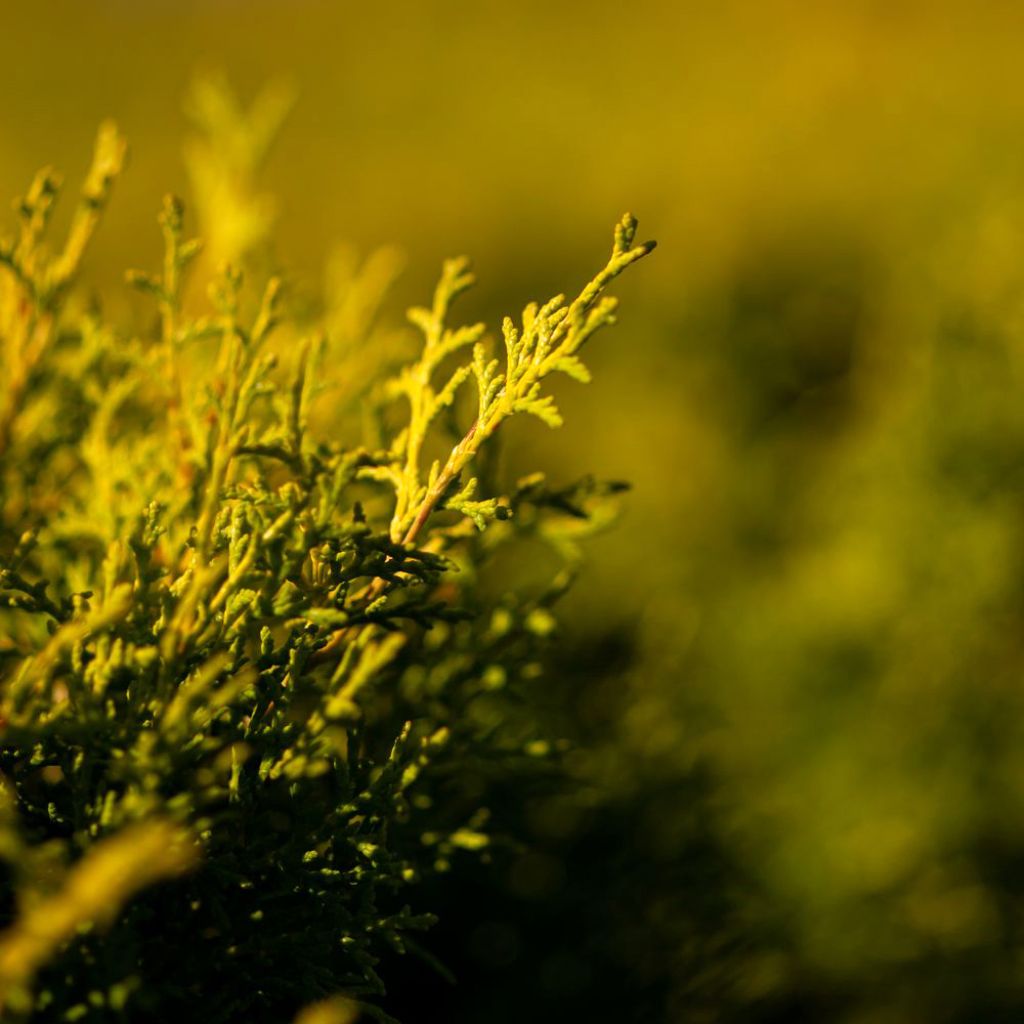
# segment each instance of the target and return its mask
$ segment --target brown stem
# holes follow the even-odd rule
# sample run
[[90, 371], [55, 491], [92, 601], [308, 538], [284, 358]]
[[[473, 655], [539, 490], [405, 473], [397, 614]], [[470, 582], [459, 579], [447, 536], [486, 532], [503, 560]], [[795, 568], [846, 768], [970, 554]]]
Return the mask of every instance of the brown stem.
[[[472, 444], [478, 432], [480, 420], [476, 420], [452, 452], [437, 480], [422, 501], [414, 519], [401, 540], [402, 546], [407, 547], [414, 543], [436, 506], [473, 452]], [[311, 659], [315, 665], [331, 659], [341, 646], [352, 627], [342, 627], [336, 630], [321, 649]], [[388, 580], [378, 576], [357, 598], [372, 602], [382, 595], [388, 586]]]

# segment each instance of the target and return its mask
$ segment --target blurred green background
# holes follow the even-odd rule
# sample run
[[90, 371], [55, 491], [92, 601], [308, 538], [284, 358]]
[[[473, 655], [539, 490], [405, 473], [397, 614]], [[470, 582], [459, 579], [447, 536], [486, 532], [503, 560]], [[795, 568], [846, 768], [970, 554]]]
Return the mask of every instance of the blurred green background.
[[404, 964], [391, 1007], [412, 1024], [422, 1021], [1007, 1021], [1024, 1019], [1024, 90], [1024, 7], [1014, 3], [771, 0], [362, 4], [305, 0], [131, 0], [22, 4], [5, 0], [1, 17], [0, 194], [18, 195], [40, 162], [81, 172], [99, 119], [115, 116], [132, 142], [132, 161], [90, 260], [91, 281], [102, 291], [118, 283], [124, 266], [155, 265], [160, 247], [153, 219], [163, 191], [189, 191], [181, 140], [190, 132], [182, 101], [197, 72], [222, 69], [246, 100], [269, 80], [288, 82], [298, 95], [261, 182], [277, 199], [276, 256], [299, 279], [317, 283], [334, 245], [398, 243], [407, 256], [396, 307], [426, 296], [444, 255], [471, 253], [481, 280], [462, 312], [489, 319], [582, 282], [599, 263], [615, 219], [629, 208], [661, 248], [621, 284], [622, 324], [592, 349], [593, 385], [561, 389], [566, 430], [521, 429], [514, 461], [564, 480], [584, 469], [634, 483], [618, 528], [595, 541], [583, 583], [566, 603], [566, 641], [551, 680], [551, 716], [575, 742], [573, 791], [526, 809], [534, 846], [488, 872], [441, 885], [440, 953], [461, 978], [454, 988]]

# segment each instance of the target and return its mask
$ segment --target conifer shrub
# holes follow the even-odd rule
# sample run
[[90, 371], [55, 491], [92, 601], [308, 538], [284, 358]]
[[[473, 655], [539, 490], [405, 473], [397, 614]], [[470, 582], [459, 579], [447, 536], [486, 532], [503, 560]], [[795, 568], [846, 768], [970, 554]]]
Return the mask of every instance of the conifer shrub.
[[[75, 281], [125, 158], [125, 143], [113, 125], [104, 125], [66, 237], [57, 243], [49, 224], [61, 185], [56, 173], [44, 169], [16, 205], [15, 231], [0, 241], [0, 909], [0, 997], [4, 1020], [279, 1021], [331, 1022], [374, 1014], [385, 983], [376, 971], [383, 950], [412, 951], [427, 958], [433, 908], [416, 905], [416, 882], [469, 856], [486, 856], [501, 831], [486, 809], [491, 786], [524, 785], [555, 768], [559, 746], [539, 728], [530, 703], [556, 623], [552, 608], [575, 574], [578, 537], [607, 518], [602, 511], [619, 485], [583, 480], [553, 487], [538, 475], [504, 484], [494, 449], [507, 421], [521, 415], [562, 423], [548, 385], [556, 374], [587, 382], [583, 346], [614, 319], [613, 279], [654, 247], [635, 243], [636, 220], [622, 218], [606, 265], [574, 296], [530, 304], [493, 339], [482, 324], [459, 325], [452, 306], [473, 281], [466, 259], [448, 260], [429, 305], [409, 310], [416, 346], [378, 315], [395, 264], [387, 253], [336, 267], [333, 286], [319, 303], [297, 301], [249, 243], [269, 222], [251, 179], [267, 139], [207, 87], [195, 94], [199, 115], [236, 133], [192, 152], [200, 208], [231, 209], [235, 224], [209, 233], [234, 262], [215, 267], [190, 232], [184, 203], [168, 196], [158, 219], [165, 249], [161, 267], [126, 275], [133, 298], [82, 295]], [[544, 580], [505, 586], [500, 560], [525, 545], [546, 550]]]

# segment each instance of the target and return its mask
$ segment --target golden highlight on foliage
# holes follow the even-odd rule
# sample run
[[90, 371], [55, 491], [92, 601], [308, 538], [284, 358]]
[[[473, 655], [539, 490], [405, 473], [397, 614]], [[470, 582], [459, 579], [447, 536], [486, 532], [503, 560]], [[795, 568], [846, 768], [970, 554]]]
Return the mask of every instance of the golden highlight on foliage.
[[[453, 483], [506, 418], [520, 412], [532, 414], [552, 428], [563, 422], [551, 396], [542, 394], [541, 384], [551, 372], [561, 372], [585, 384], [591, 376], [577, 354], [585, 342], [601, 327], [614, 322], [615, 300], [602, 295], [607, 285], [627, 267], [655, 249], [652, 241], [633, 247], [637, 223], [628, 213], [616, 228], [614, 244], [608, 263], [569, 305], [560, 294], [541, 306], [533, 302], [524, 311], [519, 329], [509, 317], [504, 320], [505, 361], [503, 371], [499, 359], [490, 357], [481, 339], [486, 329], [482, 323], [453, 330], [445, 326], [451, 302], [474, 282], [466, 260], [447, 261], [430, 309], [414, 308], [408, 316], [422, 331], [426, 340], [422, 357], [392, 384], [410, 400], [410, 423], [393, 444], [395, 455], [404, 456], [403, 468], [390, 474], [398, 500], [390, 529], [393, 541], [412, 544], [439, 503], [465, 514], [482, 530], [487, 519], [502, 518], [508, 510], [493, 499], [472, 501], [478, 481], [471, 477], [458, 493], [448, 496]], [[477, 412], [473, 424], [443, 462], [434, 460], [425, 483], [421, 482], [420, 456], [427, 430], [435, 417], [452, 403], [461, 384], [472, 375], [477, 386]], [[456, 368], [440, 391], [433, 390], [433, 373], [446, 357], [472, 344], [473, 362]]]
[[155, 820], [127, 827], [115, 835], [98, 842], [67, 874], [54, 893], [29, 899], [14, 926], [0, 936], [0, 1010], [25, 1010], [29, 999], [27, 988], [37, 970], [78, 932], [106, 925], [113, 921], [123, 906], [135, 893], [154, 882], [179, 875], [194, 865], [196, 858], [196, 845], [184, 830], [165, 821]]
[[41, 245], [60, 185], [60, 177], [48, 167], [39, 172], [26, 195], [15, 206], [20, 222], [17, 238], [0, 241], [0, 264], [11, 272], [0, 277], [0, 337], [3, 345], [4, 379], [0, 396], [0, 458], [10, 445], [10, 436], [31, 375], [53, 340], [55, 328], [54, 312], [75, 276], [114, 184], [123, 167], [127, 147], [114, 124], [108, 121], [100, 129], [91, 166], [82, 187], [80, 200], [61, 251], [51, 256]]
[[359, 1015], [357, 1005], [344, 997], [333, 997], [304, 1009], [295, 1019], [294, 1024], [354, 1024]]

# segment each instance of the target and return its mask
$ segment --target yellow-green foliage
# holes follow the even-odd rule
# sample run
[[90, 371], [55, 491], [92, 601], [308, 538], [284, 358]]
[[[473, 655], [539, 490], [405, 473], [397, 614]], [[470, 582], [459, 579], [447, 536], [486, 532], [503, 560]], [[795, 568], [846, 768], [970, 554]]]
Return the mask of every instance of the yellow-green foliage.
[[[615, 489], [588, 482], [552, 492], [538, 477], [499, 491], [487, 442], [518, 412], [561, 423], [545, 382], [555, 371], [586, 381], [580, 348], [614, 317], [606, 286], [654, 245], [634, 245], [635, 220], [621, 220], [605, 267], [573, 298], [530, 304], [496, 347], [482, 325], [454, 326], [452, 301], [473, 282], [465, 259], [446, 263], [431, 306], [408, 314], [423, 336], [419, 355], [365, 380], [347, 378], [369, 336], [394, 262], [385, 254], [349, 271], [319, 320], [290, 311], [283, 283], [254, 260], [211, 271], [206, 301], [186, 287], [203, 245], [187, 231], [184, 205], [168, 196], [159, 219], [166, 253], [159, 271], [130, 271], [139, 321], [113, 322], [70, 287], [126, 152], [117, 130], [105, 125], [65, 244], [53, 246], [46, 231], [59, 182], [45, 170], [17, 206], [19, 233], [0, 247], [0, 606], [0, 764], [5, 802], [0, 840], [8, 930], [0, 938], [0, 996], [8, 1015], [43, 1019], [280, 1020], [319, 999], [302, 1020], [351, 1020], [353, 1002], [384, 991], [374, 968], [382, 949], [419, 949], [409, 934], [432, 920], [410, 911], [402, 892], [464, 851], [488, 851], [487, 781], [543, 772], [548, 750], [521, 705], [554, 622], [549, 608], [568, 582], [579, 518]], [[211, 234], [217, 251], [243, 260], [266, 236], [269, 212], [252, 198], [249, 174], [267, 140], [214, 89], [203, 89], [196, 103], [211, 134], [192, 149], [191, 169], [209, 221], [223, 205], [224, 224]], [[477, 588], [496, 549], [526, 535], [552, 541], [551, 584], [492, 598]]]

